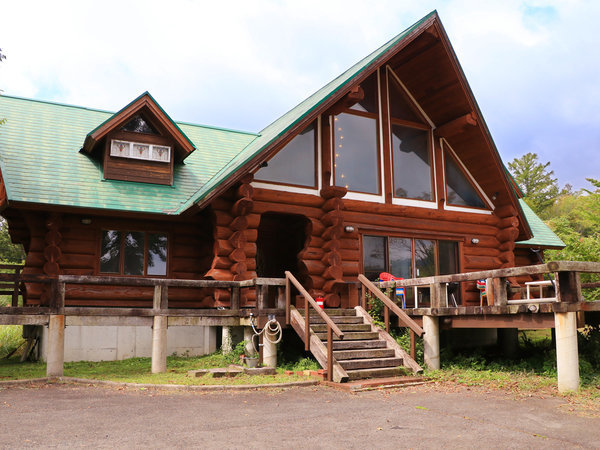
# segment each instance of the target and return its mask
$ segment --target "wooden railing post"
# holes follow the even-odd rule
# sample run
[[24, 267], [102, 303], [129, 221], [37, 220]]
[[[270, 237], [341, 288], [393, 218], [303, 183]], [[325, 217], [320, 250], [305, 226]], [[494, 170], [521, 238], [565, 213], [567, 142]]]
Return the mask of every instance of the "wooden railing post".
[[434, 283], [430, 285], [430, 292], [431, 308], [437, 308], [446, 307], [447, 302], [446, 297], [446, 288], [445, 283]]
[[[488, 296], [491, 294], [492, 301], [488, 298], [488, 304], [492, 304], [498, 306], [504, 306], [508, 304], [507, 281], [503, 276], [498, 278], [494, 278], [488, 279], [488, 282], [486, 282], [486, 289], [488, 293]], [[490, 290], [488, 286], [492, 286]]]
[[232, 286], [231, 288], [231, 292], [230, 309], [233, 311], [238, 311], [240, 308], [240, 293], [241, 289], [240, 286]]
[[309, 301], [307, 297], [304, 297], [305, 322], [305, 351], [310, 351], [310, 320]]
[[328, 324], [327, 331], [327, 340], [328, 344], [327, 355], [328, 353], [327, 360], [327, 380], [332, 382], [333, 378], [333, 332], [332, 328]]
[[62, 310], [65, 304], [65, 282], [59, 282], [58, 278], [52, 280], [50, 288], [51, 295], [50, 296], [50, 302], [49, 306], [56, 312]]
[[410, 333], [410, 355], [413, 360], [417, 359], [416, 358], [416, 335], [414, 331], [409, 329]]
[[14, 286], [11, 305], [14, 307], [18, 307], [18, 303], [19, 289], [20, 284], [19, 279], [21, 268], [20, 266], [16, 267], [15, 267], [14, 271], [15, 277]]
[[389, 333], [389, 328], [390, 330], [389, 323], [389, 308], [384, 303], [384, 320], [386, 332]]
[[582, 296], [581, 289], [580, 275], [579, 272], [567, 271], [563, 272], [557, 272], [555, 277], [557, 293], [556, 297], [558, 302], [573, 303], [581, 301]]
[[267, 295], [266, 295], [268, 291], [265, 288], [268, 286], [264, 285], [261, 284], [256, 286], [257, 302], [257, 307], [259, 311], [259, 315], [261, 310], [266, 309], [267, 305], [266, 303], [267, 301]]
[[361, 283], [359, 288], [360, 290], [360, 304], [363, 309], [367, 310], [366, 291], [366, 289]]
[[286, 274], [285, 283], [285, 300], [286, 304], [285, 308], [286, 312], [286, 325], [290, 325], [290, 319], [291, 297], [291, 283], [289, 278]]

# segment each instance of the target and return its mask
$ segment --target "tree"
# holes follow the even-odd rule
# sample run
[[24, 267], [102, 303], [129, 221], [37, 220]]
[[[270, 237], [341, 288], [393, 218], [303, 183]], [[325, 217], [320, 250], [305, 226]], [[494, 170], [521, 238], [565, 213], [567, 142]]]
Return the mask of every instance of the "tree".
[[25, 254], [22, 246], [13, 244], [9, 235], [7, 222], [0, 216], [0, 263], [23, 263], [25, 256]]
[[520, 188], [524, 194], [524, 199], [531, 208], [540, 216], [544, 216], [544, 212], [550, 208], [555, 202], [562, 192], [559, 188], [553, 171], [549, 170], [550, 162], [543, 163], [539, 162], [537, 153], [528, 153], [523, 156], [515, 159], [508, 164], [510, 170]]

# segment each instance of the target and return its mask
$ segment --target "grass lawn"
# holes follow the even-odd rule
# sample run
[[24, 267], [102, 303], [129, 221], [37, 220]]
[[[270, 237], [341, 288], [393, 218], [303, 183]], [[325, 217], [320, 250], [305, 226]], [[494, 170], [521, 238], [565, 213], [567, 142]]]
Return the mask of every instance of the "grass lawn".
[[[151, 358], [133, 358], [121, 361], [85, 362], [77, 362], [65, 363], [64, 376], [72, 377], [135, 383], [154, 384], [213, 385], [267, 384], [309, 380], [309, 377], [284, 375], [284, 368], [277, 368], [277, 375], [247, 375], [243, 374], [230, 378], [214, 378], [209, 375], [191, 378], [187, 376], [187, 371], [192, 370], [227, 367], [231, 361], [218, 352], [210, 355], [199, 357], [178, 357], [172, 356], [167, 358], [167, 372], [160, 374], [151, 374]], [[37, 362], [19, 363], [15, 357], [8, 360], [0, 360], [0, 380], [8, 380], [38, 378], [45, 377], [46, 369], [45, 363]]]

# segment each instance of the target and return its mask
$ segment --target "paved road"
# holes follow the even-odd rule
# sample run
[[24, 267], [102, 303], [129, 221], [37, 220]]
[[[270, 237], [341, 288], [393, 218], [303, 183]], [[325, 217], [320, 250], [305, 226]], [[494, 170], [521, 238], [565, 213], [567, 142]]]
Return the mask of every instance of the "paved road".
[[217, 393], [172, 392], [69, 385], [41, 385], [33, 387], [13, 387], [0, 390], [0, 447], [113, 447], [294, 448], [547, 448], [600, 448], [600, 417], [585, 416], [569, 410], [569, 405], [557, 398], [539, 398], [515, 399], [508, 394], [458, 388], [449, 389], [442, 386], [422, 386], [393, 391], [365, 392], [354, 394], [323, 387], [299, 388], [276, 391]]

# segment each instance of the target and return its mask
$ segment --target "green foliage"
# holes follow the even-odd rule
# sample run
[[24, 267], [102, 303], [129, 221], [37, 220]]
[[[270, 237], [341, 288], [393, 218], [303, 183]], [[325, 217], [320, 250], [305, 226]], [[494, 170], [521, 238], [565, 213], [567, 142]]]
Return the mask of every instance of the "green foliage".
[[241, 360], [240, 359], [241, 355], [245, 354], [246, 341], [240, 341], [232, 350], [232, 351], [227, 353], [223, 355], [226, 363], [229, 364], [240, 364]]
[[25, 258], [25, 254], [22, 246], [13, 244], [9, 235], [7, 222], [2, 218], [0, 218], [0, 260], [5, 263], [14, 263], [16, 264], [23, 263]]
[[537, 214], [544, 217], [544, 212], [550, 208], [561, 193], [557, 183], [557, 179], [553, 177], [554, 172], [549, 169], [550, 162], [543, 163], [539, 162], [537, 153], [528, 153], [519, 158], [515, 158], [508, 166], [515, 180], [523, 192], [525, 201], [533, 210]]
[[[579, 192], [561, 196], [554, 207], [550, 211], [553, 217], [548, 221], [548, 226], [565, 242], [566, 248], [559, 250], [549, 250], [545, 252], [546, 260], [600, 261], [600, 182], [593, 179], [586, 179], [593, 185], [593, 190], [585, 189]], [[585, 289], [583, 293], [587, 300], [600, 300], [600, 289]], [[581, 274], [582, 283], [600, 281], [600, 276], [596, 274]]]
[[2, 325], [0, 328], [0, 358], [4, 358], [18, 348], [24, 343], [24, 339], [22, 337], [22, 326], [18, 325]]

